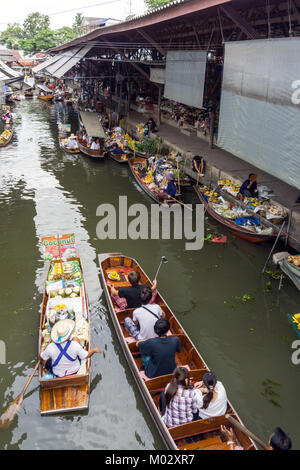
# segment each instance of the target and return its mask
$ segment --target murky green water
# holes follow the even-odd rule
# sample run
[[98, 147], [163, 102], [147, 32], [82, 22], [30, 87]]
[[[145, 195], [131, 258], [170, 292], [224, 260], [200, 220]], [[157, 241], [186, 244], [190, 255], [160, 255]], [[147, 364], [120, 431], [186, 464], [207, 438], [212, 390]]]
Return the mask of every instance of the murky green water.
[[[0, 309], [0, 339], [6, 343], [7, 365], [0, 365], [0, 414], [22, 389], [37, 359], [38, 327], [43, 288], [47, 270], [40, 253], [39, 240], [42, 235], [74, 232], [84, 268], [92, 319], [92, 345], [100, 347], [105, 353], [93, 358], [91, 398], [89, 412], [40, 418], [38, 378], [34, 378], [18, 416], [9, 430], [0, 431], [0, 449], [164, 449], [163, 445], [136, 387], [113, 330], [100, 282], [97, 255], [104, 252], [119, 251], [135, 257], [149, 274], [153, 277], [161, 256], [166, 255], [170, 262], [160, 272], [159, 288], [208, 364], [226, 386], [229, 397], [245, 424], [265, 440], [274, 427], [279, 425], [291, 435], [295, 448], [300, 448], [298, 425], [300, 414], [298, 404], [300, 367], [291, 364], [291, 343], [298, 338], [287, 320], [287, 313], [299, 312], [299, 294], [287, 279], [279, 297], [277, 293], [278, 281], [272, 282], [272, 292], [266, 292], [266, 283], [259, 274], [271, 247], [253, 245], [230, 236], [227, 246], [208, 244], [199, 252], [185, 252], [183, 241], [99, 240], [96, 234], [97, 222], [96, 209], [102, 203], [107, 202], [118, 205], [118, 195], [127, 195], [129, 204], [140, 202], [150, 207], [151, 201], [136, 185], [127, 168], [112, 161], [93, 162], [82, 156], [66, 156], [58, 146], [58, 122], [72, 122], [76, 131], [76, 117], [72, 110], [60, 104], [48, 105], [37, 100], [23, 101], [16, 108], [16, 132], [13, 144], [0, 150], [0, 227], [1, 231], [0, 244], [1, 270], [0, 275], [1, 304]], [[279, 395], [263, 395], [267, 379], [280, 385], [272, 384], [268, 391]], [[222, 228], [208, 219], [208, 227], [222, 234]], [[245, 303], [240, 298], [246, 293], [253, 299]]]

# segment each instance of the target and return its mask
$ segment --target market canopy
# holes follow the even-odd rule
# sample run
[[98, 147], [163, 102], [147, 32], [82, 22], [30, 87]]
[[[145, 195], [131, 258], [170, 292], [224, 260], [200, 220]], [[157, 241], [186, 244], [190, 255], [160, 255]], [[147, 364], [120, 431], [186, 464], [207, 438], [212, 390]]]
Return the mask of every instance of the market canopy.
[[87, 46], [81, 47], [73, 48], [61, 55], [59, 61], [52, 66], [47, 68], [47, 72], [54, 76], [54, 77], [58, 79], [62, 77], [80, 61], [90, 50], [94, 46]]
[[55, 57], [51, 57], [47, 60], [36, 66], [32, 68], [33, 73], [36, 73], [40, 72], [52, 64], [58, 61], [59, 60], [59, 56], [53, 56]]
[[106, 138], [106, 136], [102, 126], [99, 121], [99, 117], [98, 113], [90, 112], [85, 112], [81, 111], [80, 114], [81, 119], [87, 133], [90, 137], [105, 138]]
[[25, 76], [24, 80], [25, 88], [33, 88], [35, 83], [34, 77], [29, 76]]
[[37, 87], [41, 89], [43, 91], [48, 93], [49, 94], [53, 94], [53, 91], [44, 85], [40, 84], [38, 84]]
[[0, 61], [0, 70], [1, 78], [0, 78], [4, 83], [8, 84], [23, 80], [23, 74], [20, 73], [14, 70], [8, 66], [1, 60]]

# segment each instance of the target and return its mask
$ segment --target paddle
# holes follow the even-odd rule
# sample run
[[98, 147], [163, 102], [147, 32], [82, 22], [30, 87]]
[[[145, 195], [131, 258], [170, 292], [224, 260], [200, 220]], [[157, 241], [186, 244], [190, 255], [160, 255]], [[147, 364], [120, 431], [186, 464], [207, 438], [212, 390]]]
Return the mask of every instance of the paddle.
[[233, 418], [231, 415], [227, 414], [226, 413], [225, 417], [230, 423], [241, 431], [249, 437], [265, 450], [269, 450], [270, 448], [262, 441], [257, 437], [243, 425]]
[[169, 198], [165, 200], [168, 201], [168, 199], [172, 199], [173, 200], [177, 203], [184, 207], [185, 207], [190, 210], [193, 211], [193, 209], [189, 207], [185, 204], [178, 200], [170, 196], [169, 197]]
[[24, 399], [24, 395], [33, 377], [39, 366], [40, 362], [40, 360], [39, 359], [33, 370], [22, 391], [17, 397], [9, 406], [0, 418], [0, 429], [3, 428], [8, 428], [13, 421], [18, 412], [21, 405]]

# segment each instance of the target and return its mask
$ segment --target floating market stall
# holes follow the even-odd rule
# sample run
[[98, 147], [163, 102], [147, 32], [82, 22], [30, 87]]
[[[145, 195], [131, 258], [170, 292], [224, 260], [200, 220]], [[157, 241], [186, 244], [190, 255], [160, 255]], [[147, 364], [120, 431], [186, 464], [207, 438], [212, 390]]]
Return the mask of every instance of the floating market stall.
[[[90, 352], [90, 321], [88, 303], [81, 262], [76, 252], [75, 239], [73, 233], [56, 237], [42, 237], [42, 246], [46, 254], [45, 259], [51, 261], [45, 285], [40, 322], [39, 351], [47, 347], [51, 341], [51, 332], [54, 325], [61, 320], [69, 319], [75, 321], [75, 328], [72, 334], [71, 339], [76, 337], [84, 349]], [[80, 368], [76, 374], [60, 378], [55, 377], [41, 365], [39, 371], [40, 393], [40, 411], [42, 415], [81, 410], [88, 408], [90, 385], [90, 371], [91, 363], [89, 358], [87, 361], [82, 361]]]
[[[127, 163], [130, 157], [132, 157], [132, 153], [128, 147], [128, 145], [121, 128], [117, 127], [113, 129], [111, 136], [106, 139], [106, 146], [109, 156], [114, 160], [119, 163]], [[117, 148], [120, 149], [118, 153], [114, 151], [114, 145], [117, 145]], [[122, 149], [122, 154], [121, 152]]]
[[47, 86], [40, 84], [39, 84], [36, 86], [40, 89], [39, 90], [38, 98], [43, 101], [52, 101], [54, 97], [53, 93], [54, 92], [47, 87]]
[[[263, 204], [255, 199], [246, 199], [245, 204], [238, 200], [232, 195], [233, 191], [237, 195], [239, 191], [239, 186], [227, 181], [227, 191], [213, 190], [206, 186], [195, 186], [195, 190], [201, 202], [209, 214], [216, 220], [228, 229], [232, 233], [237, 236], [253, 243], [259, 243], [265, 241], [271, 241], [276, 239], [279, 230], [277, 226], [258, 212], [262, 211], [265, 216], [269, 206]], [[222, 186], [223, 181], [219, 181], [219, 187]]]
[[13, 137], [13, 130], [11, 129], [5, 129], [0, 136], [0, 147], [4, 147], [8, 145], [11, 141]]
[[[78, 144], [80, 151], [84, 154], [92, 158], [97, 159], [103, 159], [105, 155], [104, 141], [106, 137], [104, 130], [100, 122], [98, 113], [80, 111], [79, 118], [80, 130], [77, 134]], [[99, 138], [100, 146], [100, 150], [91, 150], [91, 140]], [[88, 137], [89, 142], [83, 141], [83, 134], [84, 129]]]

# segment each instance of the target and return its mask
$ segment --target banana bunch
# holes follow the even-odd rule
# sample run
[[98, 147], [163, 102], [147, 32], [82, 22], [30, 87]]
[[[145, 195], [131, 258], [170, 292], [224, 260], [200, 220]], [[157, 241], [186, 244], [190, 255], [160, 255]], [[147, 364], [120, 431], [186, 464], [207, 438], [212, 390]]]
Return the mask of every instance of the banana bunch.
[[292, 316], [293, 322], [297, 324], [298, 326], [299, 331], [300, 329], [300, 313], [299, 313], [297, 314], [296, 314]]

